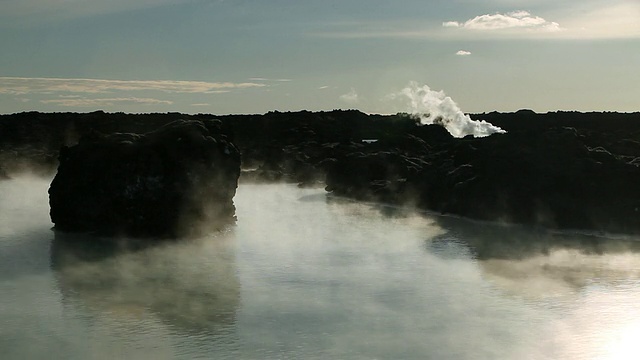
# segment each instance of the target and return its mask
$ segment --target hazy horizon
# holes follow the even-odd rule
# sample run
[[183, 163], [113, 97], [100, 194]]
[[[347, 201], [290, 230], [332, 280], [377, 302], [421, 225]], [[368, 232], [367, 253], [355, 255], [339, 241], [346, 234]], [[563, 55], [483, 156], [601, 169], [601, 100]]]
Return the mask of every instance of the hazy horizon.
[[640, 75], [635, 68], [640, 61], [640, 3], [634, 0], [570, 0], [560, 3], [548, 0], [430, 1], [404, 0], [396, 2], [353, 0], [316, 2], [228, 0], [145, 0], [101, 2], [94, 0], [79, 1], [7, 0], [0, 3], [0, 44], [4, 55], [0, 60], [0, 114], [28, 111], [57, 112], [89, 112], [94, 111], [138, 113], [168, 112], [222, 114], [259, 114], [274, 111], [357, 109], [367, 113], [388, 114], [408, 111], [407, 104], [393, 97], [413, 82], [447, 93], [465, 113], [506, 112], [528, 109], [541, 113], [552, 111], [639, 111]]

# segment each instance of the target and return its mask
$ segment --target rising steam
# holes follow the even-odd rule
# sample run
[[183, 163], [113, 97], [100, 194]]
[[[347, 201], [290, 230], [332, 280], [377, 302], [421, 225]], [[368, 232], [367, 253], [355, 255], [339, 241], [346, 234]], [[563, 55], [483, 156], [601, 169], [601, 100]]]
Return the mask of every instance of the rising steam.
[[452, 136], [460, 138], [470, 134], [476, 137], [484, 137], [496, 133], [505, 133], [506, 131], [485, 121], [479, 121], [473, 120], [467, 115], [462, 112], [452, 98], [448, 96], [442, 91], [435, 91], [426, 85], [420, 86], [415, 82], [411, 82], [408, 86], [398, 93], [393, 95], [392, 98], [408, 99], [412, 115], [420, 120], [422, 124], [439, 124], [443, 126], [450, 132]]

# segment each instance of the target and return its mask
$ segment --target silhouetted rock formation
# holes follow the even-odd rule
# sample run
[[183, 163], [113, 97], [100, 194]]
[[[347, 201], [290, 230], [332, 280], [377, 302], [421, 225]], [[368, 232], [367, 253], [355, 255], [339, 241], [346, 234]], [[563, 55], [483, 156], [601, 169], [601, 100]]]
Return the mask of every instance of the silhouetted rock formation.
[[402, 147], [380, 149], [374, 148], [367, 152], [352, 153], [337, 159], [328, 169], [327, 189], [335, 194], [362, 199], [395, 203], [411, 202], [421, 208], [478, 219], [537, 225], [554, 228], [592, 229], [613, 232], [640, 232], [640, 170], [637, 157], [612, 154], [603, 147], [591, 147], [587, 144], [596, 141], [573, 128], [557, 127], [539, 131], [516, 131], [506, 134], [496, 134], [486, 138], [467, 138], [456, 140], [427, 140], [420, 142], [410, 135]]
[[233, 201], [240, 172], [240, 153], [221, 131], [219, 121], [204, 121], [175, 121], [145, 135], [118, 133], [107, 135], [95, 133], [82, 137], [76, 146], [61, 148], [58, 171], [49, 190], [52, 222], [58, 230], [67, 231], [95, 232], [113, 235], [150, 236], [167, 236], [171, 237], [195, 234], [204, 228], [209, 229], [221, 226], [234, 220], [235, 209]]
[[[640, 113], [591, 112], [551, 112], [541, 115], [527, 109], [512, 113], [472, 114], [473, 120], [485, 120], [507, 131], [484, 138], [453, 138], [440, 126], [423, 126], [408, 114], [384, 115], [369, 115], [353, 110], [327, 112], [272, 112], [262, 115], [231, 115], [219, 116], [224, 134], [233, 134], [233, 141], [242, 153], [243, 179], [247, 181], [289, 181], [310, 185], [326, 183], [327, 189], [338, 195], [397, 204], [409, 203], [421, 208], [482, 219], [531, 224], [559, 228], [575, 228], [638, 233], [640, 229], [636, 208], [640, 208], [640, 191], [638, 187], [640, 160]], [[125, 132], [140, 133], [148, 132], [181, 117], [192, 120], [211, 119], [212, 115], [153, 114], [61, 113], [48, 114], [31, 112], [0, 116], [0, 165], [9, 176], [23, 169], [37, 168], [46, 173], [56, 166], [56, 156], [61, 145], [74, 145], [78, 139], [95, 131], [103, 133]]]

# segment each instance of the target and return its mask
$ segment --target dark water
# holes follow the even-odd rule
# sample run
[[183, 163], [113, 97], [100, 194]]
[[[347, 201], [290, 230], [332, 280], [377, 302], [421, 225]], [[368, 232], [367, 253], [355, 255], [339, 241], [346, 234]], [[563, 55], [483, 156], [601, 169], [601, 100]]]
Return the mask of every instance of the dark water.
[[54, 235], [48, 218], [47, 181], [23, 179], [0, 184], [0, 359], [388, 359], [637, 359], [640, 355], [640, 249], [634, 239], [607, 239], [591, 236], [476, 223], [457, 219], [403, 214], [391, 209], [326, 198], [322, 189], [301, 189], [287, 185], [241, 185], [235, 199], [239, 223], [228, 231], [203, 238], [123, 251], [117, 245], [94, 238]]

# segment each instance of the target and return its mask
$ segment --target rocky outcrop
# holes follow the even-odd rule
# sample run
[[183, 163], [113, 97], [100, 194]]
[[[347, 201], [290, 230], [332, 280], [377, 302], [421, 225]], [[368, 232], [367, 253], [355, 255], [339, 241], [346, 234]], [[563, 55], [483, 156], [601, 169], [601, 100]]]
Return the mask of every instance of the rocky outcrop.
[[[640, 162], [640, 113], [590, 112], [552, 112], [541, 114], [526, 110], [510, 113], [495, 112], [471, 115], [474, 120], [486, 121], [507, 131], [484, 138], [455, 139], [439, 126], [423, 126], [410, 114], [376, 115], [352, 111], [335, 110], [327, 112], [272, 112], [262, 115], [232, 115], [220, 116], [224, 133], [233, 133], [234, 142], [242, 153], [243, 179], [247, 181], [288, 181], [314, 186], [326, 182], [327, 189], [338, 195], [401, 204], [409, 203], [421, 208], [476, 218], [565, 228], [602, 229], [609, 231], [640, 232], [636, 219], [638, 196], [635, 183]], [[46, 173], [57, 166], [56, 155], [61, 145], [75, 144], [77, 139], [96, 131], [107, 134], [117, 132], [145, 133], [180, 117], [195, 120], [210, 118], [207, 114], [189, 115], [184, 114], [64, 113], [49, 114], [32, 112], [0, 116], [0, 165], [10, 177], [23, 171]]]
[[[603, 147], [592, 147], [587, 144], [597, 141], [573, 128], [557, 127], [541, 131], [529, 131], [495, 135], [485, 138], [467, 138], [448, 141], [427, 140], [422, 142], [409, 136], [403, 147], [372, 148], [368, 151], [349, 154], [335, 160], [327, 171], [327, 190], [337, 195], [369, 200], [396, 203], [410, 202], [420, 208], [485, 220], [536, 225], [553, 228], [587, 229], [611, 232], [640, 233], [640, 179], [639, 154], [623, 155], [613, 154]], [[625, 149], [630, 152], [634, 145], [626, 143]]]
[[58, 171], [52, 182], [49, 191], [51, 219], [57, 230], [66, 231], [94, 232], [111, 235], [124, 235], [140, 237], [172, 237], [196, 234], [204, 230], [222, 227], [235, 219], [235, 208], [233, 202], [240, 172], [240, 153], [221, 130], [220, 122], [211, 120], [199, 121], [180, 121], [170, 123], [144, 135], [124, 133], [105, 135], [94, 133], [82, 137], [77, 145], [61, 148]]

